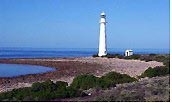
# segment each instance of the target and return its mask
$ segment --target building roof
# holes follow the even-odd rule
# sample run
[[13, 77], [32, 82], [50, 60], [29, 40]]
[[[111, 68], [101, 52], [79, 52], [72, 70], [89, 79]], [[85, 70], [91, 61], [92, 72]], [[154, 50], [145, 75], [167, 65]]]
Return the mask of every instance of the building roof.
[[133, 50], [129, 49], [131, 50], [127, 50], [124, 52], [133, 52]]

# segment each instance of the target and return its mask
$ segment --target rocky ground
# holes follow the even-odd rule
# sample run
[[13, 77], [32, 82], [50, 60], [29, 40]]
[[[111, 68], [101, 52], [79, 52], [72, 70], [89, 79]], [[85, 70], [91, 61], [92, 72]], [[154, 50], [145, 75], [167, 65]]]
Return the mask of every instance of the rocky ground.
[[0, 63], [6, 63], [19, 64], [23, 64], [38, 65], [56, 68], [57, 70], [55, 71], [41, 74], [27, 75], [10, 78], [0, 78], [0, 92], [2, 92], [10, 90], [14, 88], [30, 87], [33, 82], [44, 81], [48, 79], [54, 80], [55, 81], [59, 81], [59, 80], [68, 82], [70, 84], [75, 76], [83, 74], [93, 74], [97, 76], [101, 76], [111, 71], [115, 71], [120, 73], [124, 73], [129, 75], [133, 77], [136, 77], [142, 73], [149, 67], [162, 66], [163, 64], [164, 63], [154, 61], [146, 62], [138, 60], [128, 60], [113, 58], [102, 58], [96, 57], [98, 58], [89, 57], [86, 57], [82, 58], [64, 58], [38, 59], [0, 59]]
[[81, 102], [86, 101], [84, 102], [90, 101], [94, 102], [98, 101], [105, 102], [109, 101], [118, 102], [122, 101], [129, 102], [146, 102], [152, 101], [150, 102], [158, 102], [162, 101], [165, 102], [169, 102], [170, 100], [170, 77], [168, 76], [164, 76], [166, 77], [159, 77], [149, 78], [145, 78], [137, 82], [130, 83], [126, 83], [117, 85], [117, 87], [109, 89], [110, 90], [104, 90], [96, 88], [95, 88], [85, 91], [86, 92], [91, 94], [90, 96], [74, 98], [62, 99], [55, 99], [51, 101], [68, 101], [66, 102], [73, 101]]

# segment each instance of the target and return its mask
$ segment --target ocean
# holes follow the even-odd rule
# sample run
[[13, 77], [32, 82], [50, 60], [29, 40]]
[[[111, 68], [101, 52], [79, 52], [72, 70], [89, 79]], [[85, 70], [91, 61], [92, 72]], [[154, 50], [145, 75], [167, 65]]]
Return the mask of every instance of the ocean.
[[41, 66], [29, 65], [23, 64], [25, 65], [19, 64], [0, 64], [0, 77], [13, 77], [21, 75], [32, 74], [44, 73], [46, 72], [55, 71], [56, 69], [48, 67]]
[[[49, 48], [0, 48], [0, 58], [44, 58], [61, 57], [88, 57], [98, 53], [98, 49], [94, 48], [69, 48], [53, 48], [55, 49]], [[135, 55], [136, 54], [152, 54], [150, 53], [159, 54], [169, 54], [170, 52], [170, 50], [168, 49], [132, 49]], [[111, 54], [115, 54], [117, 53], [123, 55], [126, 49], [119, 49], [113, 48], [109, 48], [108, 47], [107, 52]]]

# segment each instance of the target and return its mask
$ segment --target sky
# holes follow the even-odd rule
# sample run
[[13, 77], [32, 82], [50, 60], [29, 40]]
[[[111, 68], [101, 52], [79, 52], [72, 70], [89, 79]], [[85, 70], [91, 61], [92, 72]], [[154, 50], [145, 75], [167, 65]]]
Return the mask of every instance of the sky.
[[99, 26], [100, 14], [103, 10], [106, 14], [107, 23], [106, 27], [107, 39], [107, 48], [140, 48], [163, 49], [169, 49], [170, 41], [170, 23], [169, 0], [0, 0], [0, 47], [21, 47], [44, 48], [98, 48], [99, 40]]

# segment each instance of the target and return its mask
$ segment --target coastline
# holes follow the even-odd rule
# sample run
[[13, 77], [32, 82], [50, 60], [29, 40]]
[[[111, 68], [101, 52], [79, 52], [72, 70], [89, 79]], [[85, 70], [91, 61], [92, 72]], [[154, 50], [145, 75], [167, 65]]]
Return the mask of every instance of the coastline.
[[96, 57], [98, 58], [88, 57], [79, 57], [75, 58], [28, 58], [30, 59], [25, 58], [21, 59], [22, 58], [16, 59], [0, 59], [0, 63], [13, 64], [23, 64], [36, 65], [50, 67], [58, 69], [55, 71], [39, 74], [32, 74], [20, 76], [10, 78], [0, 78], [0, 92], [3, 92], [8, 91], [15, 88], [30, 87], [33, 82], [39, 82], [44, 81], [48, 79], [50, 79], [54, 81], [64, 81], [69, 83], [70, 84], [75, 76], [83, 74], [92, 74], [97, 76], [101, 76], [111, 71], [115, 71], [121, 73], [127, 74], [133, 77], [136, 77], [145, 71], [149, 67], [162, 66], [163, 64], [164, 63], [154, 61], [146, 62], [138, 60], [127, 60], [115, 58], [104, 58]]

